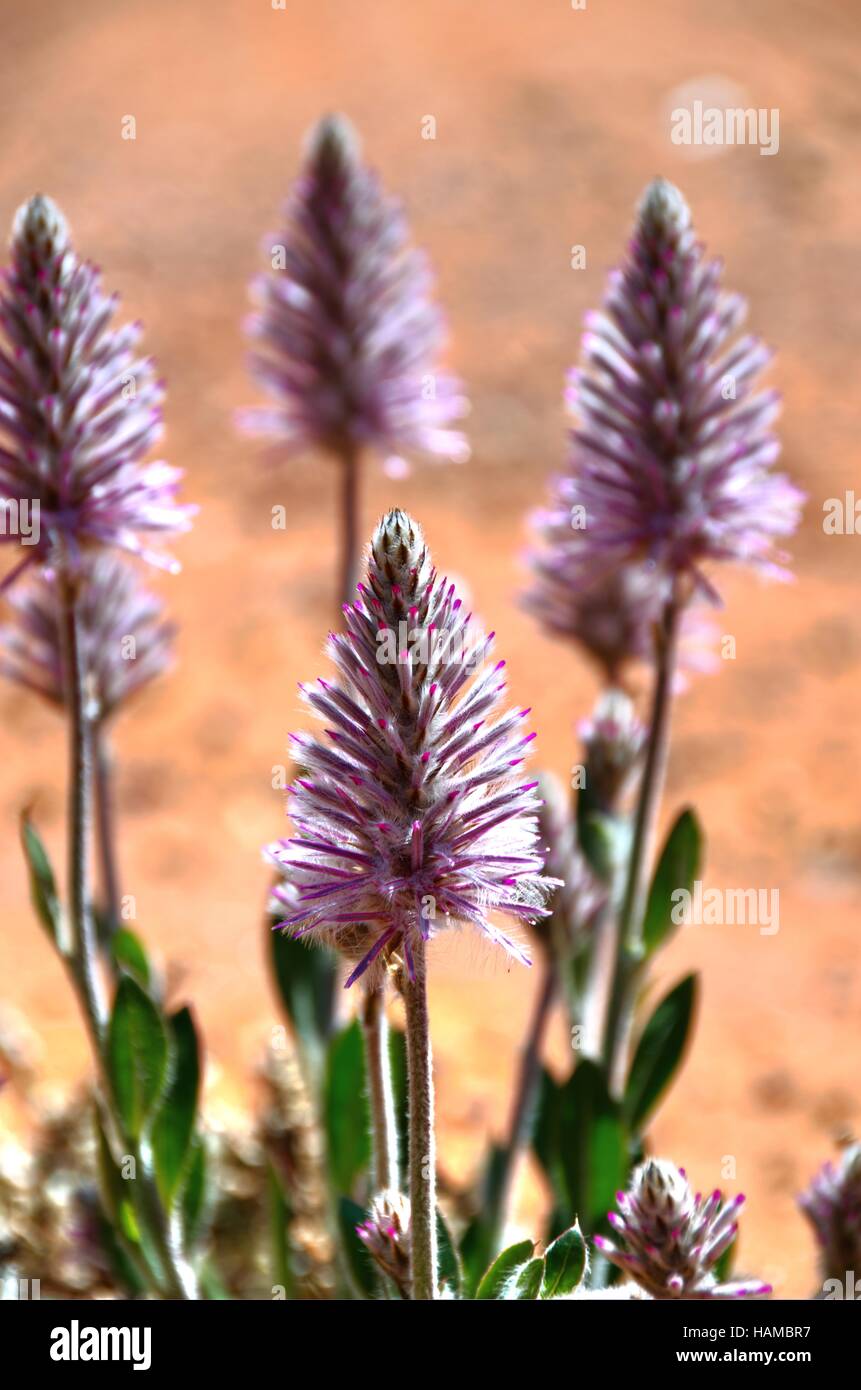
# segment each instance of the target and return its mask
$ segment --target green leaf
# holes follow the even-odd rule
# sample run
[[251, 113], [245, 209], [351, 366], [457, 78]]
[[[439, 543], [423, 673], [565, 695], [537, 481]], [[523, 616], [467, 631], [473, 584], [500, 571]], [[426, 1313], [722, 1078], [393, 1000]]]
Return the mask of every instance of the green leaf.
[[107, 1055], [112, 1088], [119, 1115], [130, 1139], [139, 1137], [167, 1081], [169, 1049], [166, 1027], [154, 1004], [131, 976], [125, 975], [119, 982], [108, 1032]]
[[[269, 930], [270, 962], [275, 982], [288, 1019], [292, 1025], [312, 1072], [317, 1075], [335, 1026], [335, 999], [338, 965], [334, 953], [325, 948], [308, 945], [292, 937], [285, 930]], [[270, 917], [271, 925], [281, 918]]]
[[457, 1298], [461, 1294], [463, 1274], [457, 1250], [446, 1222], [441, 1212], [437, 1208], [438, 1279], [439, 1286], [445, 1285]]
[[291, 1301], [295, 1299], [296, 1282], [292, 1265], [289, 1227], [291, 1212], [287, 1198], [278, 1175], [272, 1166], [268, 1164], [267, 1173], [267, 1182], [273, 1282], [284, 1290], [284, 1298]]
[[391, 1027], [388, 1034], [390, 1071], [396, 1128], [398, 1137], [399, 1163], [402, 1170], [406, 1167], [408, 1151], [408, 1103], [406, 1041], [404, 1031]]
[[513, 1288], [508, 1295], [510, 1299], [518, 1301], [531, 1301], [537, 1299], [541, 1290], [545, 1271], [545, 1260], [542, 1255], [531, 1259], [524, 1265], [517, 1276]]
[[130, 1253], [116, 1222], [108, 1217], [100, 1205], [95, 1215], [98, 1242], [107, 1258], [113, 1276], [129, 1298], [137, 1299], [147, 1291], [146, 1271]]
[[643, 942], [646, 955], [651, 955], [672, 935], [677, 925], [672, 916], [675, 906], [671, 896], [679, 890], [691, 891], [699, 872], [702, 855], [702, 833], [694, 811], [687, 809], [680, 814], [670, 832], [660, 857], [648, 897], [643, 929]]
[[338, 1200], [337, 1211], [337, 1222], [341, 1238], [341, 1242], [349, 1272], [357, 1293], [363, 1298], [374, 1299], [377, 1293], [377, 1279], [376, 1268], [356, 1232], [356, 1227], [366, 1219], [366, 1214], [362, 1207], [348, 1197], [342, 1197]]
[[233, 1296], [226, 1286], [212, 1259], [204, 1261], [199, 1274], [200, 1287], [204, 1296], [207, 1301], [233, 1301]]
[[[631, 836], [630, 826], [625, 818], [589, 811], [584, 813], [582, 809], [578, 815], [578, 844], [592, 870], [601, 881], [610, 884], [616, 876], [619, 865], [623, 862], [629, 849]], [[581, 793], [581, 802], [584, 807], [588, 804]]]
[[506, 1153], [502, 1146], [493, 1144], [487, 1154], [477, 1192], [476, 1214], [467, 1227], [460, 1242], [460, 1254], [464, 1271], [464, 1286], [466, 1297], [473, 1298], [479, 1283], [498, 1247], [499, 1231], [488, 1215], [499, 1210], [500, 1200], [500, 1189], [505, 1169]]
[[670, 1083], [682, 1059], [687, 1044], [697, 997], [697, 975], [691, 974], [683, 979], [658, 1005], [642, 1033], [631, 1066], [625, 1091], [624, 1108], [627, 1121], [634, 1131], [640, 1130]]
[[162, 1269], [147, 1230], [145, 1216], [138, 1208], [139, 1185], [133, 1176], [125, 1177], [112, 1152], [101, 1117], [97, 1112], [95, 1118], [97, 1142], [97, 1158], [101, 1196], [106, 1225], [110, 1234], [105, 1244], [110, 1258], [123, 1281], [132, 1289], [140, 1290], [151, 1287], [153, 1279], [160, 1280]]
[[62, 915], [52, 868], [40, 837], [26, 815], [21, 817], [21, 840], [29, 872], [31, 900], [39, 920], [56, 947], [64, 954]]
[[132, 1181], [123, 1178], [112, 1153], [100, 1116], [97, 1114], [95, 1119], [98, 1151], [98, 1167], [102, 1199], [106, 1211], [114, 1227], [127, 1239], [137, 1243], [139, 1239], [137, 1224], [133, 1217], [133, 1206], [131, 1201]]
[[201, 1235], [207, 1200], [207, 1158], [205, 1145], [201, 1136], [195, 1135], [192, 1140], [180, 1202], [183, 1228], [187, 1246], [192, 1245]]
[[153, 1125], [152, 1138], [157, 1182], [163, 1202], [169, 1207], [176, 1196], [193, 1137], [200, 1082], [199, 1044], [193, 1018], [188, 1008], [183, 1008], [169, 1019], [173, 1062], [171, 1079]]
[[342, 1193], [352, 1194], [356, 1179], [369, 1165], [371, 1157], [369, 1126], [370, 1120], [366, 1088], [364, 1046], [360, 1022], [356, 1018], [332, 1039], [326, 1061], [323, 1106], [329, 1165], [333, 1189]]
[[733, 1269], [737, 1252], [737, 1236], [724, 1251], [715, 1264], [713, 1270], [715, 1278], [718, 1283], [728, 1282]]
[[116, 966], [129, 974], [146, 990], [151, 984], [151, 971], [146, 951], [140, 938], [128, 928], [120, 928], [110, 936], [109, 943]]
[[627, 1142], [619, 1104], [610, 1096], [605, 1075], [601, 1067], [591, 1060], [582, 1059], [563, 1089], [560, 1099], [560, 1153], [564, 1171], [570, 1211], [569, 1226], [578, 1218], [585, 1235], [592, 1235], [601, 1224], [618, 1188], [624, 1186], [628, 1164]]
[[561, 1155], [561, 1121], [563, 1089], [547, 1070], [543, 1068], [539, 1088], [532, 1142], [533, 1151], [549, 1182], [553, 1195], [557, 1199], [566, 1192], [564, 1172]]
[[558, 1297], [568, 1294], [582, 1282], [588, 1263], [586, 1244], [579, 1226], [576, 1222], [575, 1225], [564, 1232], [549, 1245], [545, 1253], [545, 1271], [540, 1295], [542, 1299]]
[[497, 1300], [501, 1298], [512, 1280], [524, 1266], [532, 1260], [534, 1247], [532, 1242], [527, 1240], [508, 1247], [498, 1256], [486, 1271], [479, 1284], [475, 1296], [477, 1301]]

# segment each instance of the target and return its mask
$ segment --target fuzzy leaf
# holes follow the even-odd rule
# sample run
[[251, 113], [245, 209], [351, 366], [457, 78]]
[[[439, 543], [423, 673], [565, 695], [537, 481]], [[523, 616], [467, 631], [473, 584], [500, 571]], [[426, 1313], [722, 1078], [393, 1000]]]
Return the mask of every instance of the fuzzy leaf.
[[170, 1205], [177, 1193], [193, 1137], [200, 1082], [199, 1044], [193, 1018], [188, 1008], [182, 1008], [168, 1020], [173, 1043], [172, 1050], [174, 1061], [170, 1083], [153, 1125], [152, 1140], [158, 1186], [165, 1205]]
[[357, 1178], [370, 1164], [369, 1110], [366, 1089], [364, 1046], [359, 1019], [355, 1019], [333, 1038], [327, 1055], [324, 1088], [324, 1115], [330, 1173], [333, 1189], [344, 1194], [352, 1193]]
[[678, 817], [670, 832], [660, 857], [648, 897], [643, 928], [643, 942], [646, 955], [651, 955], [668, 940], [677, 927], [672, 918], [673, 907], [672, 894], [679, 890], [691, 891], [699, 871], [702, 857], [702, 833], [694, 812], [687, 808]]
[[126, 1240], [138, 1243], [139, 1235], [130, 1194], [134, 1191], [132, 1182], [123, 1178], [112, 1153], [101, 1118], [97, 1113], [95, 1118], [98, 1156], [98, 1168], [102, 1201], [112, 1224]]
[[[335, 1011], [334, 1007], [337, 979], [337, 959], [327, 948], [311, 947], [278, 929], [269, 931], [269, 948], [272, 973], [288, 1019], [292, 1025], [312, 1070], [317, 1073], [334, 1030]], [[270, 917], [270, 925], [280, 919]]]
[[144, 989], [148, 989], [151, 983], [151, 971], [146, 951], [140, 938], [128, 928], [120, 928], [109, 936], [109, 942], [115, 964], [134, 978]]
[[625, 1091], [624, 1108], [627, 1121], [633, 1130], [639, 1131], [651, 1114], [680, 1064], [688, 1041], [697, 995], [697, 975], [691, 974], [683, 979], [658, 1005], [648, 1022], [639, 1041], [631, 1066]]
[[204, 1141], [198, 1134], [192, 1138], [180, 1200], [183, 1227], [187, 1245], [191, 1245], [200, 1238], [207, 1206], [207, 1157]]
[[62, 951], [62, 917], [53, 870], [40, 837], [25, 814], [21, 819], [21, 840], [29, 872], [31, 900], [39, 920], [54, 944]]
[[538, 1298], [541, 1290], [545, 1272], [545, 1260], [543, 1256], [537, 1256], [528, 1261], [521, 1269], [511, 1290], [508, 1295], [509, 1299], [517, 1301], [532, 1301]]
[[587, 1267], [587, 1248], [578, 1223], [564, 1232], [549, 1245], [545, 1254], [545, 1272], [540, 1295], [542, 1299], [559, 1297], [569, 1293], [581, 1283]]
[[502, 1298], [507, 1287], [523, 1266], [532, 1260], [534, 1247], [532, 1242], [527, 1240], [510, 1246], [497, 1257], [486, 1271], [478, 1286], [475, 1297], [478, 1301], [497, 1300]]
[[619, 1104], [610, 1096], [604, 1071], [595, 1063], [583, 1058], [564, 1087], [560, 1100], [560, 1154], [564, 1170], [571, 1215], [569, 1225], [577, 1218], [585, 1234], [593, 1234], [602, 1222], [617, 1190], [624, 1185], [628, 1164], [627, 1143]]
[[125, 975], [119, 982], [108, 1032], [107, 1049], [111, 1084], [119, 1115], [130, 1139], [139, 1137], [166, 1083], [169, 1057], [168, 1037], [164, 1021], [151, 1000], [131, 976]]

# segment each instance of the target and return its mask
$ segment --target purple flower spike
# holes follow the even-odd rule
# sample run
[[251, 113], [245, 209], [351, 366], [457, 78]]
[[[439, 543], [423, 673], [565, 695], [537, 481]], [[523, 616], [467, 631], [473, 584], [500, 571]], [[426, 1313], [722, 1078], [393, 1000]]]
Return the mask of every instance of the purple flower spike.
[[162, 433], [161, 408], [163, 390], [151, 359], [139, 357], [140, 324], [110, 327], [118, 299], [104, 295], [97, 268], [79, 259], [71, 245], [65, 219], [51, 200], [37, 195], [18, 210], [13, 227], [11, 259], [0, 294], [0, 326], [6, 349], [0, 351], [0, 512], [4, 513], [0, 541], [20, 542], [24, 558], [13, 573], [60, 550], [75, 563], [83, 548], [112, 546], [138, 553], [154, 564], [176, 569], [175, 563], [148, 549], [143, 536], [187, 530], [194, 510], [175, 501], [181, 472], [162, 462], [140, 463]]
[[553, 480], [551, 506], [534, 514], [533, 523], [545, 546], [527, 557], [536, 581], [524, 597], [524, 606], [546, 629], [550, 635], [576, 642], [599, 668], [607, 684], [616, 685], [623, 680], [631, 663], [650, 660], [653, 649], [653, 629], [661, 610], [661, 589], [656, 575], [644, 566], [626, 566], [589, 580], [584, 579], [583, 539], [572, 529], [571, 518], [576, 488], [573, 478], [561, 476]]
[[621, 1246], [599, 1236], [593, 1241], [604, 1257], [623, 1270], [655, 1299], [715, 1300], [741, 1297], [760, 1298], [771, 1294], [770, 1286], [754, 1279], [719, 1283], [713, 1269], [737, 1235], [737, 1200], [724, 1201], [719, 1191], [704, 1200], [694, 1195], [684, 1173], [667, 1160], [648, 1160], [634, 1171], [624, 1202], [616, 1198], [625, 1220], [610, 1217]]
[[[91, 719], [102, 721], [114, 715], [135, 692], [162, 674], [171, 663], [176, 626], [164, 619], [161, 601], [141, 584], [133, 563], [114, 553], [99, 551], [84, 555], [78, 585], [78, 618], [82, 661], [86, 673]], [[0, 673], [62, 708], [66, 703], [62, 602], [56, 575], [48, 571], [28, 576], [7, 597], [14, 619], [0, 628]]]
[[252, 286], [258, 307], [247, 328], [255, 346], [249, 363], [254, 377], [275, 401], [275, 406], [241, 411], [240, 423], [248, 432], [277, 438], [289, 454], [318, 445], [334, 452], [370, 445], [390, 457], [390, 465], [403, 470], [402, 450], [464, 461], [469, 452], [463, 435], [450, 427], [468, 408], [459, 380], [440, 371], [437, 362], [444, 335], [442, 317], [431, 298], [432, 278], [424, 255], [409, 247], [407, 224], [399, 203], [383, 191], [376, 175], [363, 163], [356, 135], [345, 118], [326, 117], [312, 133], [304, 167], [285, 206], [283, 232], [269, 238], [267, 249], [273, 267]]
[[861, 1143], [847, 1145], [838, 1162], [825, 1164], [799, 1199], [799, 1205], [813, 1227], [820, 1247], [821, 1271], [823, 1279], [835, 1279], [844, 1285], [848, 1272], [852, 1271], [852, 1286], [854, 1292], [854, 1279], [861, 1274]]
[[287, 805], [297, 833], [266, 850], [285, 878], [274, 894], [285, 910], [283, 925], [294, 933], [308, 933], [340, 951], [354, 966], [348, 984], [365, 974], [378, 982], [395, 954], [411, 972], [414, 944], [453, 922], [470, 923], [516, 959], [529, 964], [521, 946], [489, 919], [492, 912], [529, 924], [546, 915], [545, 901], [555, 880], [544, 879], [535, 784], [511, 774], [512, 755], [522, 744], [520, 710], [495, 717], [501, 695], [497, 669], [488, 661], [492, 644], [456, 606], [454, 588], [434, 572], [420, 529], [405, 513], [393, 510], [379, 523], [368, 558], [368, 579], [360, 600], [346, 611], [346, 632], [329, 637], [329, 649], [340, 679], [304, 690], [302, 695], [329, 732], [328, 739], [304, 739], [300, 755], [309, 775], [292, 788]]
[[[614, 678], [623, 659], [640, 654], [655, 590], [658, 602], [675, 576], [688, 575], [712, 598], [716, 597], [701, 568], [705, 562], [725, 560], [753, 563], [773, 577], [788, 578], [774, 541], [794, 533], [804, 497], [786, 477], [772, 470], [780, 448], [771, 429], [780, 405], [776, 392], [757, 390], [757, 378], [771, 355], [756, 338], [735, 336], [745, 314], [745, 301], [720, 290], [720, 264], [706, 259], [692, 229], [689, 210], [680, 192], [661, 178], [650, 185], [642, 200], [625, 264], [610, 276], [602, 312], [590, 315], [582, 343], [582, 366], [572, 374], [568, 399], [577, 417], [567, 474], [556, 481], [550, 509], [539, 519], [549, 550], [532, 562], [540, 582], [530, 604], [550, 627], [583, 636]], [[615, 629], [601, 615], [622, 596]], [[617, 573], [621, 566], [636, 566], [630, 575]]]

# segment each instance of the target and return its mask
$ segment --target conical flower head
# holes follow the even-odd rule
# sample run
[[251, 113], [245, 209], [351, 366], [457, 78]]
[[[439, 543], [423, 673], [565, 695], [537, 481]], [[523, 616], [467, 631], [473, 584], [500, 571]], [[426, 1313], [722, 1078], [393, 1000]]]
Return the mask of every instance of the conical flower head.
[[574, 525], [566, 552], [567, 574], [586, 583], [600, 567], [650, 560], [666, 585], [674, 575], [689, 574], [710, 591], [701, 567], [710, 560], [752, 562], [773, 576], [786, 577], [775, 541], [794, 533], [803, 496], [786, 477], [772, 469], [780, 449], [772, 429], [780, 405], [776, 392], [758, 390], [757, 381], [771, 354], [752, 336], [736, 336], [745, 314], [745, 301], [720, 289], [720, 263], [706, 259], [692, 229], [689, 209], [678, 189], [659, 178], [645, 191], [624, 265], [610, 276], [602, 311], [589, 315], [582, 343], [582, 367], [572, 374], [568, 400], [579, 418], [573, 433], [568, 480], [559, 500]]
[[295, 759], [306, 772], [290, 790], [288, 806], [297, 834], [268, 849], [286, 879], [275, 895], [286, 910], [283, 925], [297, 935], [311, 935], [337, 948], [355, 964], [348, 985], [373, 966], [373, 979], [395, 953], [412, 974], [414, 943], [453, 923], [470, 923], [517, 959], [527, 959], [520, 945], [489, 919], [494, 912], [528, 924], [543, 916], [550, 883], [541, 874], [535, 782], [524, 782], [520, 772], [532, 735], [523, 733], [524, 709], [495, 717], [504, 691], [503, 662], [490, 663], [491, 641], [472, 624], [452, 586], [434, 571], [419, 526], [397, 510], [386, 515], [374, 535], [358, 602], [345, 606], [345, 632], [329, 636], [329, 649], [338, 677], [302, 691], [315, 714], [327, 724], [327, 743], [310, 736], [294, 737]]
[[[37, 196], [19, 209], [13, 227], [11, 261], [0, 296], [0, 325], [6, 348], [0, 352], [0, 434], [5, 437], [0, 456], [0, 511], [5, 513], [0, 540], [23, 541], [23, 566], [60, 548], [75, 561], [81, 548], [107, 545], [138, 552], [153, 563], [166, 564], [162, 556], [147, 549], [146, 535], [187, 530], [193, 509], [176, 503], [180, 472], [163, 463], [140, 462], [162, 433], [161, 414], [162, 387], [151, 359], [139, 357], [140, 324], [111, 328], [118, 299], [104, 295], [98, 270], [75, 255], [64, 217], [50, 199]], [[20, 519], [33, 513], [38, 522], [24, 534]]]
[[679, 1299], [694, 1300], [763, 1297], [771, 1292], [770, 1286], [757, 1280], [739, 1280], [719, 1284], [713, 1267], [738, 1234], [737, 1216], [744, 1199], [741, 1195], [725, 1202], [718, 1190], [705, 1198], [692, 1192], [684, 1171], [668, 1161], [649, 1159], [634, 1171], [627, 1193], [617, 1193], [617, 1211], [608, 1214], [619, 1244], [594, 1236], [595, 1247], [656, 1299]]
[[602, 692], [589, 719], [581, 723], [579, 730], [586, 753], [586, 785], [590, 805], [605, 814], [618, 812], [626, 791], [640, 762], [646, 741], [646, 731], [636, 712], [633, 702], [624, 691], [611, 688]]
[[255, 345], [250, 364], [255, 379], [274, 398], [275, 407], [245, 410], [239, 420], [251, 432], [272, 436], [289, 452], [319, 446], [339, 452], [368, 444], [390, 456], [413, 451], [460, 460], [469, 454], [464, 438], [451, 424], [465, 413], [466, 403], [460, 383], [439, 369], [438, 358], [444, 335], [442, 317], [431, 299], [432, 279], [424, 256], [409, 246], [407, 226], [400, 205], [383, 191], [375, 174], [364, 164], [355, 134], [343, 117], [328, 117], [312, 133], [305, 166], [286, 203], [284, 231], [268, 240], [272, 268], [252, 286], [259, 308], [247, 325]]
[[824, 1279], [834, 1278], [843, 1283], [848, 1271], [861, 1278], [861, 1144], [855, 1143], [845, 1149], [838, 1163], [826, 1163], [799, 1199], [799, 1204], [813, 1227], [820, 1246], [822, 1275]]
[[[77, 617], [81, 655], [91, 719], [102, 721], [112, 716], [137, 691], [167, 670], [172, 658], [175, 626], [164, 619], [162, 602], [142, 584], [133, 563], [112, 552], [98, 551], [84, 554], [77, 582]], [[56, 574], [42, 571], [23, 580], [7, 597], [14, 619], [0, 628], [0, 673], [63, 708], [67, 697], [62, 599]]]

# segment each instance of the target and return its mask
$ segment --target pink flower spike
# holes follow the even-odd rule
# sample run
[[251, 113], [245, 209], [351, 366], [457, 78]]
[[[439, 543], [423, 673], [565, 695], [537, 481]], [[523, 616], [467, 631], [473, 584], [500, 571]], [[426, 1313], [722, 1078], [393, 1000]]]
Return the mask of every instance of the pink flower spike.
[[[490, 914], [509, 916], [519, 925], [538, 922], [547, 915], [546, 901], [552, 882], [542, 876], [535, 783], [524, 784], [507, 773], [513, 714], [499, 717], [487, 667], [446, 669], [440, 680], [431, 681], [426, 663], [416, 663], [406, 681], [398, 664], [376, 661], [378, 644], [366, 617], [347, 613], [344, 641], [329, 647], [338, 675], [309, 704], [335, 741], [311, 737], [301, 748], [301, 763], [308, 776], [297, 780], [287, 806], [299, 835], [288, 856], [272, 846], [267, 853], [284, 877], [283, 900], [291, 903], [293, 927], [344, 954], [351, 967], [347, 984], [365, 975], [371, 987], [382, 982], [396, 956], [413, 979], [418, 944], [448, 926], [471, 922], [489, 940], [525, 964], [529, 960], [516, 939], [488, 921]], [[463, 622], [456, 614], [450, 587], [430, 584], [431, 564], [419, 527], [402, 512], [388, 513], [370, 543], [366, 587], [379, 603], [381, 628], [396, 632], [405, 613], [415, 614], [415, 626], [424, 631], [437, 627], [442, 641], [463, 637]], [[376, 923], [390, 923], [383, 940]], [[458, 771], [460, 756], [467, 759], [467, 771]], [[344, 800], [345, 785], [357, 788]]]

